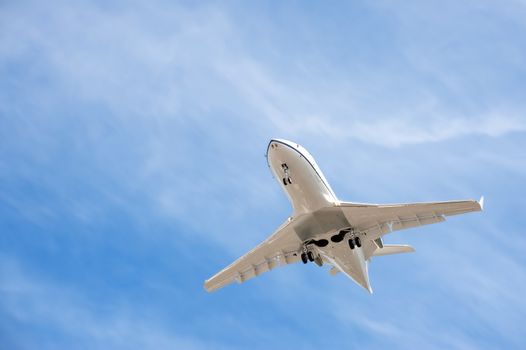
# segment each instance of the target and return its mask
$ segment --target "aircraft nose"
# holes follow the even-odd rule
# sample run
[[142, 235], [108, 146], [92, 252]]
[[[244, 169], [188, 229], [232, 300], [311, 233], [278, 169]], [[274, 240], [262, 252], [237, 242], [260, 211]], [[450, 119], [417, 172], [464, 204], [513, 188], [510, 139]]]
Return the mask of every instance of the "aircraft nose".
[[272, 145], [272, 143], [277, 144], [282, 144], [288, 146], [292, 148], [297, 148], [298, 146], [299, 145], [291, 141], [283, 139], [277, 138], [272, 138], [270, 142]]

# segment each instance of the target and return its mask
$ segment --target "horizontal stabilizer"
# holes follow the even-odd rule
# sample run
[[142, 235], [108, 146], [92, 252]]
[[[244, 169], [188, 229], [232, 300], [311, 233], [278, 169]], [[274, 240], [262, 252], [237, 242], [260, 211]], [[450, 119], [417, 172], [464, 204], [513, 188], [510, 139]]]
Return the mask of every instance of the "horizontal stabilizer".
[[383, 245], [383, 248], [379, 248], [374, 251], [372, 255], [373, 256], [379, 256], [396, 254], [414, 252], [414, 248], [408, 245]]

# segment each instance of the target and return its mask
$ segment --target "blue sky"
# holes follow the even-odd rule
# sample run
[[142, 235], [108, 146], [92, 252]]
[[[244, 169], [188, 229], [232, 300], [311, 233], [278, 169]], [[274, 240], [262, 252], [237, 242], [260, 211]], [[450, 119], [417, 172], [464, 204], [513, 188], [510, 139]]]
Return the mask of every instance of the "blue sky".
[[[0, 347], [7, 349], [137, 349], [234, 349], [301, 348], [440, 349], [525, 348], [523, 326], [526, 319], [526, 236], [524, 232], [526, 201], [526, 3], [522, 1], [481, 1], [391, 1], [332, 3], [305, 1], [276, 2], [64, 1], [5, 1], [0, 4]], [[486, 212], [451, 218], [446, 223], [394, 233], [384, 240], [414, 245], [416, 254], [376, 258], [369, 267], [374, 294], [369, 295], [351, 281], [311, 265], [288, 266], [241, 285], [232, 285], [210, 295], [203, 290], [203, 281], [265, 238], [290, 214], [290, 205], [268, 170], [264, 153], [271, 137], [289, 138], [305, 146], [313, 155], [340, 199], [363, 202], [405, 202], [486, 197]]]

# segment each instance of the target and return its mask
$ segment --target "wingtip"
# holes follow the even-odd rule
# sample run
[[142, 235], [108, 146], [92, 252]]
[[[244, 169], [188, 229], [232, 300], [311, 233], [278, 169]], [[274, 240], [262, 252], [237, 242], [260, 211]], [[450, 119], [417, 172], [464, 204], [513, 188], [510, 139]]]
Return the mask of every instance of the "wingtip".
[[210, 293], [214, 290], [212, 286], [211, 287], [210, 282], [209, 280], [205, 280], [203, 286], [206, 292]]
[[481, 196], [481, 197], [478, 202], [482, 211], [484, 210], [484, 196]]

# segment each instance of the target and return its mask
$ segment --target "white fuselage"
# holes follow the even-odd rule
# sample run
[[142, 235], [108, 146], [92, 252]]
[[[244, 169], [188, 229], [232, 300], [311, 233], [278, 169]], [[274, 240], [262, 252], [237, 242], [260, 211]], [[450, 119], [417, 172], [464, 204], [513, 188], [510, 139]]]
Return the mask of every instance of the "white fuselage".
[[269, 144], [267, 152], [267, 157], [268, 163], [275, 177], [278, 181], [291, 201], [295, 216], [312, 212], [324, 207], [331, 206], [337, 203], [337, 199], [333, 191], [312, 157], [304, 147], [285, 140], [273, 139]]
[[289, 198], [293, 207], [293, 216], [295, 220], [295, 232], [303, 242], [308, 242], [313, 239], [323, 239], [329, 241], [325, 247], [311, 246], [310, 249], [319, 253], [325, 261], [335, 266], [349, 277], [365, 288], [370, 290], [369, 281], [367, 271], [367, 266], [362, 249], [349, 249], [347, 242], [333, 242], [330, 237], [342, 230], [351, 226], [337, 206], [339, 201], [313, 158], [306, 149], [299, 145], [286, 140], [274, 139], [269, 142], [267, 153], [267, 160], [274, 176]]

